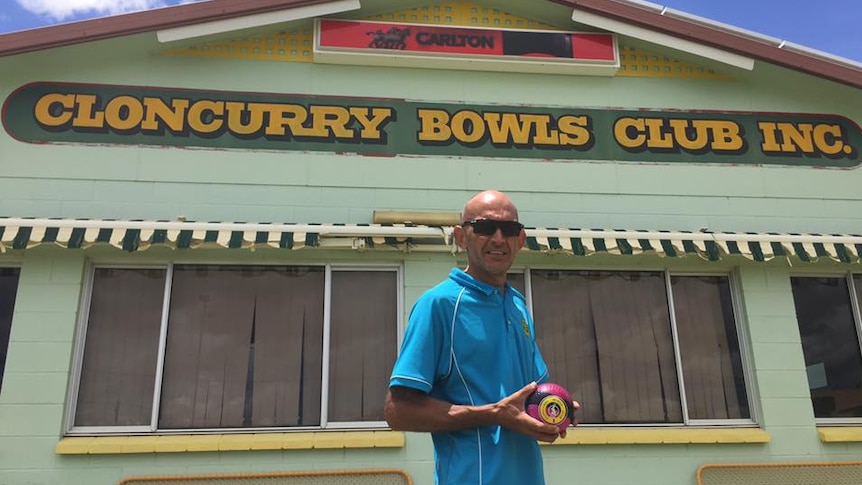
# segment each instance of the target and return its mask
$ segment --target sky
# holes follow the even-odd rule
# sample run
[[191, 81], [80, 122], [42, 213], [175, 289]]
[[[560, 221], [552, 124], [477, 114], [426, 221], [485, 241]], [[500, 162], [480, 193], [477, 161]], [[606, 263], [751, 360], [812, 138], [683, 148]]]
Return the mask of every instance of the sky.
[[[657, 0], [652, 3], [806, 47], [862, 63], [862, 0]], [[204, 0], [0, 0], [0, 34], [86, 19]], [[428, 0], [429, 4], [440, 3], [446, 0]]]

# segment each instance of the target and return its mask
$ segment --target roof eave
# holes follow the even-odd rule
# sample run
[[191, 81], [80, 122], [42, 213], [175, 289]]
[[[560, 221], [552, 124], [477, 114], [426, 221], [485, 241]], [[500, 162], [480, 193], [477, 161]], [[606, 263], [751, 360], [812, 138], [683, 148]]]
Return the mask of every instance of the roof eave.
[[160, 30], [277, 11], [285, 9], [328, 3], [332, 0], [213, 0], [207, 1], [80, 21], [0, 35], [0, 57], [83, 43]]
[[677, 37], [685, 40], [692, 41], [765, 62], [837, 82], [857, 88], [862, 88], [862, 69], [837, 63], [832, 60], [806, 52], [797, 52], [785, 49], [754, 37], [726, 31], [703, 23], [661, 14], [663, 10], [657, 10], [629, 1], [607, 0], [550, 0], [556, 3], [591, 13]]

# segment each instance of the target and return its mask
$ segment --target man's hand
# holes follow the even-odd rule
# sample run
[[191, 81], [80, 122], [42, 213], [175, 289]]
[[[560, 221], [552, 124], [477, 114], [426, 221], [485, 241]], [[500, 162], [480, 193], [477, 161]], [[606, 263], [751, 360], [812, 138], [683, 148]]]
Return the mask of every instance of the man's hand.
[[537, 383], [533, 382], [518, 391], [498, 402], [495, 406], [499, 415], [499, 421], [502, 426], [532, 437], [536, 440], [551, 443], [555, 441], [558, 437], [565, 436], [565, 431], [561, 431], [557, 426], [541, 422], [526, 413], [525, 408], [526, 399], [537, 389]]
[[[573, 400], [572, 403], [573, 407], [573, 411], [578, 411], [581, 407], [579, 402]], [[577, 418], [574, 416], [572, 416], [572, 422], [571, 426], [577, 426], [578, 424]], [[561, 431], [560, 436], [561, 438], [565, 438], [567, 433], [567, 429], [565, 429]]]

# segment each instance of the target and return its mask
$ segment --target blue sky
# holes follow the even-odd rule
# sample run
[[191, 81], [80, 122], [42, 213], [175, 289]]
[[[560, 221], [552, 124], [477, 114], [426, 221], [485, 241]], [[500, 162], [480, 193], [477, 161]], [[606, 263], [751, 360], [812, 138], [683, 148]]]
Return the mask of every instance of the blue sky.
[[[858, 0], [658, 0], [653, 3], [797, 44], [862, 63], [862, 1]], [[0, 0], [0, 33], [36, 28], [48, 25], [145, 9], [163, 7], [196, 0]], [[430, 0], [429, 4], [439, 2]]]

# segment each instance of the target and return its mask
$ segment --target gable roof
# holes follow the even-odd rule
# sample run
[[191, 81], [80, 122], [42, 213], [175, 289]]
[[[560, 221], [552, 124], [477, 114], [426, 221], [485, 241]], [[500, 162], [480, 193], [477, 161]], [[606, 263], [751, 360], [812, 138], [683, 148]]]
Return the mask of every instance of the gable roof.
[[[575, 10], [603, 17], [624, 24], [715, 48], [857, 88], [862, 88], [862, 64], [815, 51], [772, 38], [745, 31], [649, 3], [632, 0], [546, 0]], [[0, 35], [0, 57], [48, 49], [63, 46], [215, 21], [231, 19], [304, 7], [334, 3], [334, 0], [210, 0], [201, 2], [64, 24]]]

